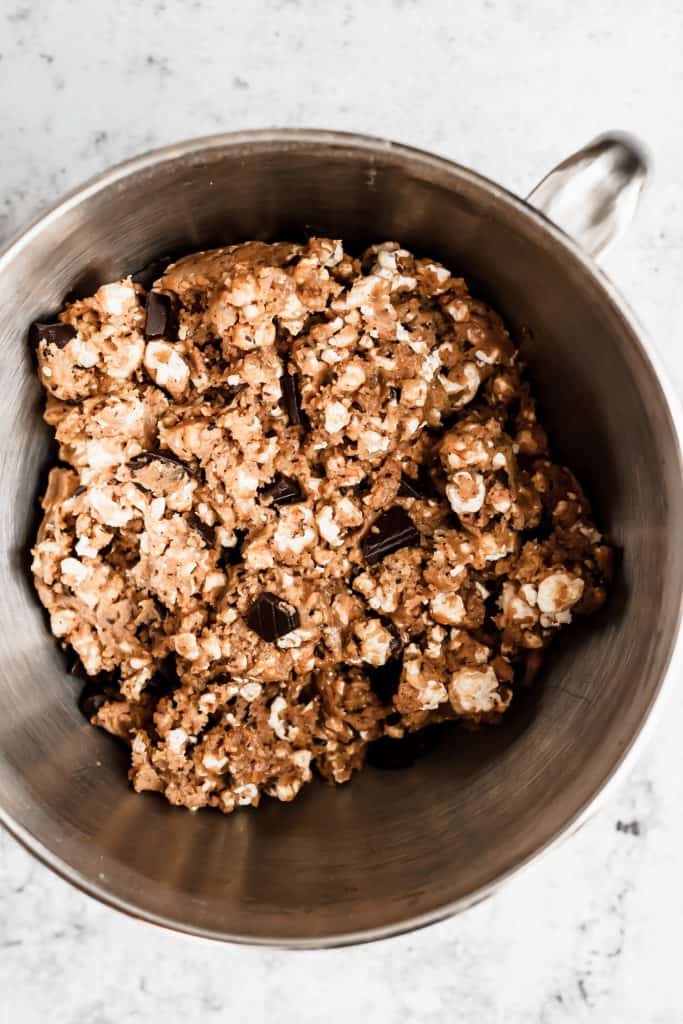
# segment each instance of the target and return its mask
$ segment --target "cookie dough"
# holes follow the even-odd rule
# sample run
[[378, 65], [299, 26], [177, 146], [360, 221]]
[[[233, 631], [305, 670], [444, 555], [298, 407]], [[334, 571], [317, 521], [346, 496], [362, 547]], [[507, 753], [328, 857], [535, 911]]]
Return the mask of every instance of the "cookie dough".
[[316, 771], [328, 780], [344, 783], [365, 761], [389, 760], [422, 727], [453, 718], [473, 724], [498, 721], [518, 688], [530, 682], [555, 631], [603, 604], [611, 559], [572, 472], [554, 462], [514, 345], [498, 313], [471, 296], [464, 281], [433, 260], [416, 258], [393, 242], [372, 246], [357, 260], [337, 240], [311, 238], [306, 245], [250, 243], [192, 255], [170, 265], [149, 289], [130, 276], [66, 307], [56, 323], [32, 326], [40, 378], [47, 392], [46, 421], [54, 428], [61, 455], [43, 499], [44, 517], [33, 553], [35, 583], [55, 636], [75, 653], [90, 680], [80, 704], [90, 719], [130, 745], [132, 785], [189, 808], [257, 805], [263, 793], [289, 802]]

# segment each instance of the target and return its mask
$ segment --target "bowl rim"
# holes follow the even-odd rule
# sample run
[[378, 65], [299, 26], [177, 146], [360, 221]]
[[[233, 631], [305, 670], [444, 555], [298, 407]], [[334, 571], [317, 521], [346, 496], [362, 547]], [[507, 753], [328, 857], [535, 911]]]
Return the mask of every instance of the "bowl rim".
[[[0, 273], [50, 224], [91, 196], [134, 174], [182, 157], [197, 156], [222, 148], [236, 149], [258, 145], [282, 148], [321, 147], [355, 150], [379, 158], [394, 157], [451, 177], [455, 175], [510, 206], [561, 247], [587, 272], [621, 320], [656, 377], [676, 442], [677, 461], [683, 486], [683, 408], [654, 344], [622, 295], [592, 257], [575, 241], [535, 207], [495, 181], [456, 162], [422, 149], [369, 134], [313, 128], [267, 128], [212, 134], [168, 144], [122, 161], [86, 180], [34, 218], [0, 250]], [[317, 949], [345, 947], [401, 935], [444, 920], [490, 898], [499, 887], [579, 830], [612, 794], [652, 735], [675, 676], [683, 667], [683, 580], [676, 623], [658, 685], [634, 734], [594, 791], [542, 845], [467, 896], [388, 925], [309, 938], [258, 937], [203, 928], [167, 915], [156, 914], [108, 891], [102, 879], [92, 881], [45, 846], [30, 830], [14, 819], [0, 806], [0, 823], [25, 849], [64, 880], [95, 900], [128, 916], [176, 933], [223, 942], [276, 949]]]

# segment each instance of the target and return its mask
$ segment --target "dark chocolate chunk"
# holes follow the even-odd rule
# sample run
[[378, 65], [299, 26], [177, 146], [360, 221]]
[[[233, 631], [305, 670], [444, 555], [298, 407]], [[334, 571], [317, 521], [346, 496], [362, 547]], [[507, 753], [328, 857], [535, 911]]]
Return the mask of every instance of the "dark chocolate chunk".
[[150, 262], [132, 274], [131, 277], [133, 282], [142, 286], [145, 290], [149, 290], [152, 286], [165, 272], [168, 268], [177, 258], [168, 255], [164, 255]]
[[73, 493], [73, 497], [77, 497], [81, 495], [86, 492], [87, 488], [83, 485], [79, 485], [74, 491]]
[[36, 345], [43, 341], [47, 344], [53, 344], [61, 349], [65, 348], [70, 341], [77, 336], [77, 330], [70, 324], [60, 322], [50, 323], [42, 323], [36, 322], [31, 326], [29, 335], [31, 343]]
[[146, 319], [144, 332], [147, 339], [168, 338], [171, 333], [173, 317], [173, 311], [170, 297], [162, 293], [153, 291], [148, 294], [146, 309]]
[[294, 478], [278, 473], [270, 484], [263, 488], [261, 495], [273, 505], [283, 505], [298, 502], [304, 500], [304, 496], [298, 483]]
[[384, 705], [389, 705], [397, 692], [402, 672], [403, 662], [402, 657], [388, 659], [386, 663], [380, 666], [365, 664], [363, 667], [374, 693]]
[[401, 393], [400, 389], [394, 386], [390, 386], [388, 392], [389, 398], [393, 401], [397, 403], [399, 402], [401, 397]]
[[278, 596], [269, 592], [263, 592], [253, 603], [246, 617], [247, 625], [259, 635], [264, 641], [273, 642], [297, 628], [301, 624], [298, 611]]
[[212, 548], [215, 543], [215, 528], [201, 520], [194, 512], [187, 513], [187, 519], [190, 525], [203, 539], [208, 548]]
[[300, 391], [300, 374], [291, 374], [286, 370], [281, 377], [281, 387], [284, 406], [287, 413], [290, 425], [295, 426], [306, 426], [306, 419], [305, 414], [302, 409]]
[[368, 565], [374, 565], [390, 554], [404, 547], [418, 545], [420, 538], [419, 533], [409, 515], [399, 506], [392, 506], [377, 518], [361, 541], [361, 549]]
[[142, 490], [155, 494], [164, 494], [168, 488], [174, 489], [190, 476], [194, 475], [190, 467], [171, 453], [151, 452], [143, 452], [129, 460], [128, 466], [131, 471], [134, 485]]
[[236, 536], [236, 543], [231, 547], [222, 547], [219, 554], [218, 560], [218, 564], [221, 568], [225, 568], [239, 564], [242, 560], [242, 546], [248, 531], [235, 528], [234, 532]]
[[189, 475], [193, 475], [191, 468], [179, 458], [170, 452], [145, 451], [133, 457], [128, 461], [128, 465], [133, 471], [147, 467], [157, 461], [167, 465], [181, 469]]

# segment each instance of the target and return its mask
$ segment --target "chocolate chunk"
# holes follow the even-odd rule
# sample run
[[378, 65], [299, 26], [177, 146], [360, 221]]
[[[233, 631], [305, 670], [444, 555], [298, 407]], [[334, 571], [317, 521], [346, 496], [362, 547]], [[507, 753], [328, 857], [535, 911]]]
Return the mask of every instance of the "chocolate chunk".
[[242, 560], [242, 546], [248, 531], [235, 528], [234, 532], [236, 536], [236, 543], [231, 547], [222, 547], [219, 554], [218, 560], [218, 564], [221, 568], [225, 568], [239, 564]]
[[372, 689], [383, 705], [389, 705], [398, 690], [403, 666], [403, 658], [390, 658], [384, 665], [378, 666], [364, 664], [363, 669], [369, 680]]
[[246, 617], [246, 624], [264, 640], [268, 642], [273, 642], [299, 627], [300, 618], [297, 610], [276, 595], [269, 592], [263, 592], [253, 603]]
[[212, 548], [215, 543], [215, 531], [213, 527], [202, 520], [193, 512], [188, 512], [187, 519], [189, 524], [203, 539], [207, 547]]
[[128, 462], [129, 468], [134, 471], [147, 467], [155, 462], [159, 462], [182, 470], [189, 475], [193, 475], [192, 471], [188, 465], [172, 453], [168, 452], [163, 452], [145, 451], [131, 458]]
[[409, 515], [399, 506], [392, 506], [377, 518], [361, 541], [361, 549], [368, 565], [374, 565], [390, 554], [404, 547], [419, 545], [420, 535]]
[[142, 286], [145, 290], [149, 290], [152, 286], [165, 272], [168, 268], [177, 258], [166, 255], [158, 258], [150, 262], [132, 274], [131, 277], [133, 282]]
[[281, 377], [281, 387], [284, 406], [287, 413], [290, 425], [295, 426], [302, 426], [306, 427], [307, 423], [306, 416], [302, 409], [300, 390], [300, 374], [291, 374], [286, 370]]
[[263, 488], [261, 495], [273, 505], [284, 505], [304, 500], [304, 496], [298, 483], [294, 478], [278, 473], [270, 484]]
[[84, 485], [80, 485], [76, 487], [73, 493], [73, 497], [77, 497], [85, 493], [87, 489]]
[[143, 452], [129, 460], [128, 466], [132, 474], [132, 481], [138, 489], [158, 495], [165, 495], [169, 489], [174, 489], [183, 484], [193, 473], [190, 467], [170, 453], [152, 452]]
[[399, 402], [401, 397], [401, 393], [400, 389], [394, 386], [390, 386], [388, 392], [389, 398], [393, 401], [397, 403]]
[[173, 311], [170, 297], [162, 293], [153, 291], [148, 294], [146, 309], [146, 319], [144, 332], [147, 339], [162, 338], [170, 338], [173, 318]]
[[50, 323], [42, 323], [36, 322], [31, 326], [29, 335], [31, 343], [37, 345], [43, 341], [47, 344], [53, 344], [61, 349], [65, 348], [70, 341], [77, 336], [77, 330], [70, 324], [60, 322]]

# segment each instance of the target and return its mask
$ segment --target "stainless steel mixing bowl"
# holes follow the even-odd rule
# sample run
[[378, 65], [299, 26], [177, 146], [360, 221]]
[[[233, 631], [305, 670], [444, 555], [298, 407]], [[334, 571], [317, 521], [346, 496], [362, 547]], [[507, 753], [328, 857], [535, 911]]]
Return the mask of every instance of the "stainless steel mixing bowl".
[[[530, 205], [468, 170], [424, 153], [372, 139], [319, 132], [275, 131], [222, 136], [173, 146], [118, 167], [80, 189], [32, 226], [0, 257], [0, 447], [2, 495], [0, 514], [0, 814], [9, 831], [52, 868], [90, 894], [142, 918], [199, 935], [289, 946], [321, 946], [376, 938], [436, 920], [474, 902], [579, 822], [631, 752], [674, 660], [683, 585], [681, 426], [660, 370], [628, 308], [585, 251]], [[27, 554], [36, 526], [37, 500], [52, 453], [26, 333], [30, 322], [57, 309], [65, 295], [129, 273], [162, 253], [244, 240], [300, 237], [311, 232], [343, 237], [350, 246], [388, 238], [444, 261], [498, 307], [521, 338], [556, 448], [585, 482], [606, 532], [622, 552], [619, 577], [604, 613], [568, 632], [552, 653], [544, 678], [499, 729], [445, 735], [433, 753], [402, 774], [365, 770], [349, 786], [333, 789], [314, 783], [291, 805], [268, 800], [257, 810], [223, 816], [175, 810], [153, 795], [135, 796], [126, 785], [126, 752], [83, 721], [76, 707], [76, 683], [67, 674], [31, 586]], [[642, 155], [630, 140], [611, 136], [569, 158], [529, 198], [574, 231], [594, 250], [605, 245], [631, 212], [643, 177]]]

